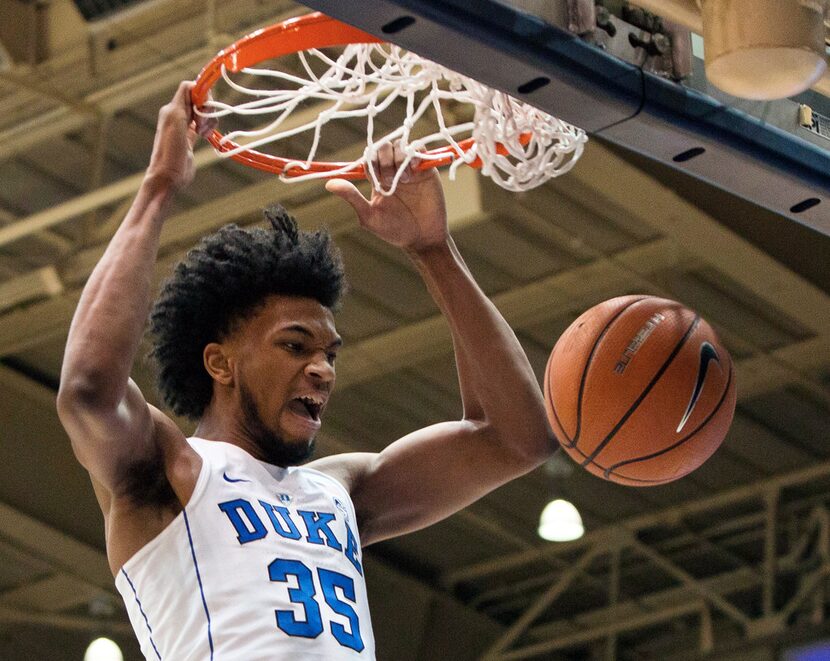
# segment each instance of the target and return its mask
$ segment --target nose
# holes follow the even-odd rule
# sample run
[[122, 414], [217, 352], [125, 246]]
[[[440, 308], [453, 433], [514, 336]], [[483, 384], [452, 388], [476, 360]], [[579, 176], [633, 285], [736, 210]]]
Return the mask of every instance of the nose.
[[322, 381], [324, 383], [330, 383], [334, 381], [335, 375], [335, 369], [325, 354], [315, 354], [315, 357], [306, 365], [305, 370], [306, 375], [316, 380]]

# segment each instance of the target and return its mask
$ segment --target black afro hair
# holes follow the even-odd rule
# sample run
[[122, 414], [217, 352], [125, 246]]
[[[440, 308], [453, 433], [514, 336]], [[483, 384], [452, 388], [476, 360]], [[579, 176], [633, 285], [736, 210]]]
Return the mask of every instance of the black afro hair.
[[203, 349], [210, 342], [220, 341], [233, 331], [235, 324], [251, 316], [263, 305], [268, 296], [276, 294], [313, 298], [327, 308], [336, 309], [345, 285], [342, 261], [327, 232], [299, 232], [295, 219], [278, 205], [265, 211], [271, 229], [243, 229], [234, 224], [226, 226], [201, 240], [175, 268], [173, 274], [164, 284], [150, 316], [150, 332], [154, 340], [151, 355], [158, 368], [158, 388], [165, 402], [174, 413], [196, 421], [202, 416], [212, 397], [212, 379], [203, 366]]

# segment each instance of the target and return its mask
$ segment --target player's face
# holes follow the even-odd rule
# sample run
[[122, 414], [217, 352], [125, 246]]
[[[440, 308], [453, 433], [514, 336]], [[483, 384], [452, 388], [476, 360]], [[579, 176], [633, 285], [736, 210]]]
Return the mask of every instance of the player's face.
[[264, 460], [281, 465], [297, 464], [308, 458], [312, 452], [314, 439], [321, 425], [321, 419], [335, 382], [334, 362], [341, 340], [336, 331], [331, 311], [313, 299], [287, 296], [272, 296], [254, 316], [242, 323], [236, 335], [236, 382], [243, 432], [256, 447]]

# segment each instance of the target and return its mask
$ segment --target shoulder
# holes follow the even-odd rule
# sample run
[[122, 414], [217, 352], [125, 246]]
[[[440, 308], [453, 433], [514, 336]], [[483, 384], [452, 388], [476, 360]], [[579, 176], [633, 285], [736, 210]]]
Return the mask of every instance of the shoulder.
[[156, 421], [157, 445], [162, 458], [163, 470], [163, 475], [176, 495], [178, 502], [183, 506], [187, 504], [196, 485], [203, 463], [201, 455], [193, 448], [177, 425], [166, 415], [161, 411], [151, 406], [151, 413]]
[[329, 476], [344, 485], [347, 491], [351, 494], [356, 490], [362, 478], [368, 473], [377, 457], [377, 453], [361, 452], [345, 453], [320, 458], [304, 465], [305, 468], [312, 469]]
[[202, 458], [190, 445], [184, 435], [170, 418], [153, 406], [149, 406], [154, 425], [154, 453], [131, 464], [125, 471], [121, 487], [117, 492], [107, 493], [97, 486], [96, 491], [105, 517], [108, 557], [111, 569], [115, 575], [125, 562], [163, 531], [187, 504], [193, 494], [202, 466]]
[[189, 444], [183, 433], [171, 419], [159, 409], [148, 404], [151, 427], [150, 439], [147, 450], [130, 457], [119, 465], [115, 483], [107, 489], [99, 488], [99, 500], [106, 515], [110, 503], [118, 501], [134, 506], [176, 510], [182, 502], [186, 502], [201, 466], [201, 459]]

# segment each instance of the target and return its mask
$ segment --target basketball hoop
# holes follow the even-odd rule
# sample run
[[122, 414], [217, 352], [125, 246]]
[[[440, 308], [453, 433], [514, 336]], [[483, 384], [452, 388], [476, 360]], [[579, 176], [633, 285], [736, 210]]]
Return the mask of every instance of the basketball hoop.
[[[300, 181], [312, 178], [370, 179], [377, 190], [391, 195], [410, 161], [419, 158], [419, 169], [450, 165], [450, 178], [462, 163], [478, 168], [505, 189], [517, 191], [530, 189], [569, 170], [580, 156], [587, 138], [584, 132], [518, 100], [325, 15], [316, 12], [251, 33], [216, 55], [197, 77], [192, 97], [197, 114], [208, 117], [275, 115], [263, 128], [233, 130], [225, 135], [215, 130], [208, 140], [223, 155], [254, 168], [274, 173], [285, 181]], [[336, 119], [366, 118], [367, 143], [362, 157], [350, 162], [315, 161], [323, 126]], [[372, 165], [379, 146], [395, 141], [405, 156], [392, 182], [384, 189]], [[265, 144], [309, 132], [313, 141], [305, 159], [289, 159], [257, 150]], [[406, 119], [393, 131], [376, 138], [376, 119], [385, 111], [404, 105]], [[297, 53], [303, 71], [290, 73], [270, 68], [252, 68], [264, 61]], [[221, 79], [233, 93], [251, 99], [234, 105], [209, 96]], [[230, 74], [241, 74], [276, 81], [276, 88], [254, 88], [233, 79]], [[454, 122], [448, 104], [470, 104], [475, 112], [471, 121]], [[321, 104], [308, 121], [296, 121], [302, 103], [310, 101]], [[428, 114], [436, 123], [426, 135], [416, 135], [416, 126], [423, 134]], [[336, 57], [321, 49], [342, 48], [342, 53]]]

